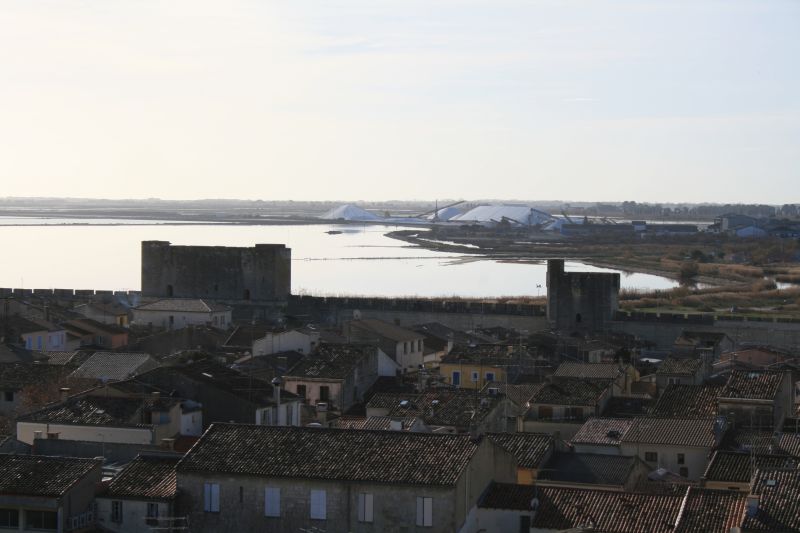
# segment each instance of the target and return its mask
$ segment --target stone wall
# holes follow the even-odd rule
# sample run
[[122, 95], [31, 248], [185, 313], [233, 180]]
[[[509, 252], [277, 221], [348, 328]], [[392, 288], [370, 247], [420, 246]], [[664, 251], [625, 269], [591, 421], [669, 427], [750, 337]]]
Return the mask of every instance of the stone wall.
[[291, 250], [282, 244], [258, 244], [252, 248], [211, 246], [173, 246], [167, 241], [142, 241], [142, 296], [147, 297], [205, 298], [228, 301], [285, 301], [291, 291]]
[[620, 275], [616, 273], [564, 272], [564, 260], [549, 260], [547, 275], [547, 313], [548, 321], [553, 329], [569, 332], [576, 331], [586, 331], [591, 332], [606, 331], [618, 307], [618, 295], [620, 287]]

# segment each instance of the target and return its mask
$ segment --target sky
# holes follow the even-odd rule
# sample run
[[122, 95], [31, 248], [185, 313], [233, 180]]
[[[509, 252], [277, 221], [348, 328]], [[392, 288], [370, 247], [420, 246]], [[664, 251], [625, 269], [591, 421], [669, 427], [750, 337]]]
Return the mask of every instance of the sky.
[[602, 201], [800, 203], [800, 1], [611, 0], [0, 0], [0, 196], [58, 196], [103, 198], [357, 200], [487, 198]]

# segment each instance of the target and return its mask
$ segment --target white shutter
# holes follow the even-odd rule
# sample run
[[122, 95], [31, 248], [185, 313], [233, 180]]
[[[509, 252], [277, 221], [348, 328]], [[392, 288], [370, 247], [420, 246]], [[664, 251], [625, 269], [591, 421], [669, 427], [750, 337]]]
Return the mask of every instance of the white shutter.
[[424, 521], [423, 526], [432, 526], [432, 498], [423, 498], [424, 502]]
[[310, 518], [313, 519], [326, 520], [326, 490], [311, 490], [310, 497]]
[[211, 512], [211, 485], [208, 483], [204, 483], [204, 512]]
[[358, 520], [361, 522], [373, 522], [373, 494], [369, 493], [360, 493], [358, 499]]
[[272, 517], [280, 517], [280, 488], [274, 487], [265, 487], [265, 516]]

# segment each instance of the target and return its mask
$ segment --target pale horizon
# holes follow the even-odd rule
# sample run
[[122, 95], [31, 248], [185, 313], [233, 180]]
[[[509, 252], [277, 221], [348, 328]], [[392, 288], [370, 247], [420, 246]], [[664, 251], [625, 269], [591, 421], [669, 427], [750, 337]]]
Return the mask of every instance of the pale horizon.
[[331, 3], [240, 0], [152, 2], [3, 0], [0, 4], [0, 46], [8, 52], [0, 60], [0, 174], [4, 197], [42, 197], [175, 200], [230, 199], [277, 201], [392, 201], [505, 198], [541, 202], [580, 196], [568, 202], [713, 203], [798, 204], [800, 176], [800, 31], [800, 3], [789, 1], [566, 1], [544, 0], [392, 1], [343, 0]]

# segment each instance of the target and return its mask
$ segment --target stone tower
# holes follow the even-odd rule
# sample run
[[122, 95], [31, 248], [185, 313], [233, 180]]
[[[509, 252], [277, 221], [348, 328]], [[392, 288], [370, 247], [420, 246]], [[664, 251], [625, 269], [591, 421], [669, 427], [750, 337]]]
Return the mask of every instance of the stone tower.
[[588, 332], [604, 331], [608, 329], [618, 308], [618, 297], [620, 286], [620, 273], [568, 272], [564, 272], [564, 260], [548, 260], [547, 283], [547, 317], [551, 328], [562, 331], [571, 332], [575, 331]]

